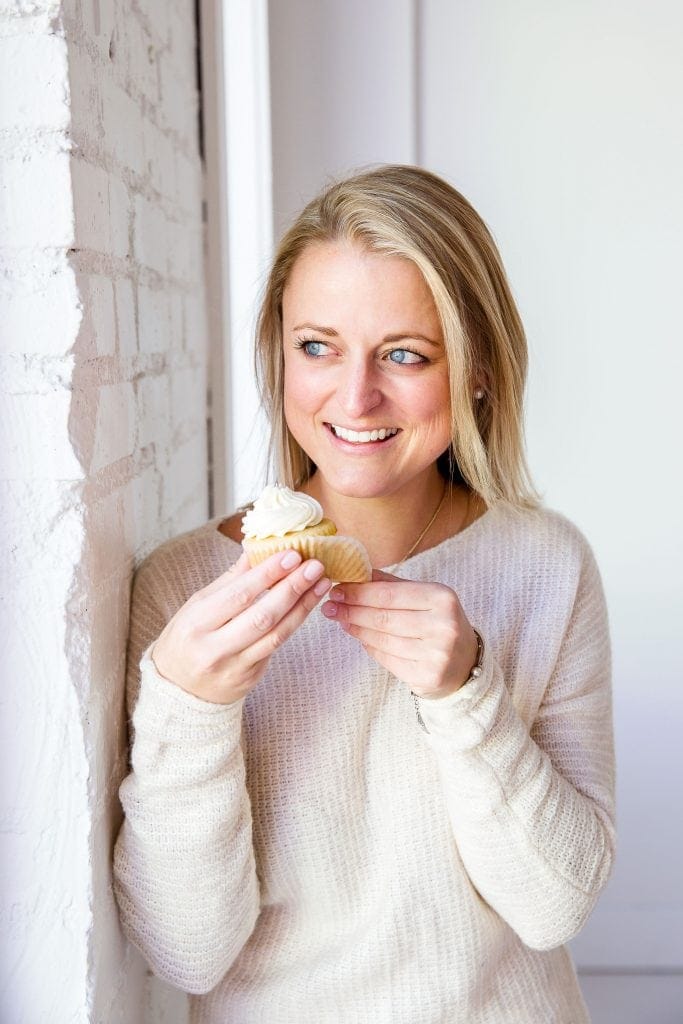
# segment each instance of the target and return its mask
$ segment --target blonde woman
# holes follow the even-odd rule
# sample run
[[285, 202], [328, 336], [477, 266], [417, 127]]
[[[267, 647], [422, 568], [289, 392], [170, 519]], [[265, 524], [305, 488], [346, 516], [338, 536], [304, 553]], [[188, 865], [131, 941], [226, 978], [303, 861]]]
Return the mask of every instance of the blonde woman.
[[525, 337], [494, 242], [478, 214], [449, 184], [417, 167], [386, 166], [333, 185], [306, 208], [280, 244], [267, 285], [256, 337], [261, 386], [273, 429], [273, 453], [279, 482], [314, 497], [341, 532], [362, 539], [376, 568], [371, 583], [330, 586], [320, 563], [289, 551], [250, 569], [240, 549], [241, 514], [211, 522], [160, 547], [137, 572], [132, 607], [128, 694], [133, 727], [132, 770], [120, 791], [126, 817], [116, 847], [116, 890], [125, 930], [156, 973], [190, 994], [195, 1024], [346, 1024], [577, 1024], [589, 1020], [565, 944], [585, 923], [610, 873], [614, 852], [613, 765], [608, 636], [603, 593], [593, 557], [584, 537], [562, 516], [542, 508], [529, 482], [522, 444], [522, 404], [526, 367]]

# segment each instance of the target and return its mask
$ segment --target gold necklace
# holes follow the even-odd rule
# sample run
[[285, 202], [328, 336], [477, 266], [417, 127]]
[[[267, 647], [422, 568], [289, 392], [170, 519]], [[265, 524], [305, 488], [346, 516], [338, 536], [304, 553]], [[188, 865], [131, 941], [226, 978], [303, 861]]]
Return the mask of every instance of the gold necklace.
[[424, 538], [436, 520], [443, 505], [448, 489], [448, 485], [444, 480], [444, 487], [439, 501], [433, 514], [425, 527], [403, 557], [391, 567], [395, 568], [403, 564], [413, 553]]
[[[444, 489], [439, 502], [431, 518], [416, 540], [409, 549], [402, 559], [392, 565], [394, 569], [402, 565], [413, 553], [424, 538], [436, 520], [443, 505], [447, 493], [449, 489], [448, 485], [445, 481]], [[471, 490], [468, 490], [465, 508], [462, 518], [455, 533], [459, 533], [463, 529], [467, 522], [470, 510]]]

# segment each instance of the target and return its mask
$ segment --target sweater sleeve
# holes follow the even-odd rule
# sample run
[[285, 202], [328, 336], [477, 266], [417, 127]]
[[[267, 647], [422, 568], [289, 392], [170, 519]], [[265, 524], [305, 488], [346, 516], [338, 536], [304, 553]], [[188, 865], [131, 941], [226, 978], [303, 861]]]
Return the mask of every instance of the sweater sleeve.
[[[150, 651], [167, 618], [156, 606], [144, 572], [136, 579], [132, 602], [128, 676], [129, 708], [133, 708], [131, 770], [119, 789], [125, 817], [115, 846], [114, 885], [124, 932], [139, 949], [155, 973], [186, 992], [209, 992], [221, 979], [251, 934], [259, 911], [259, 896], [251, 834], [251, 816], [241, 744], [241, 701], [229, 706], [200, 701], [157, 674]], [[141, 644], [149, 644], [140, 655]]]
[[606, 609], [599, 575], [591, 552], [586, 549], [571, 615], [538, 713], [530, 731], [513, 703], [502, 673], [491, 653], [486, 651], [482, 675], [445, 699], [420, 702], [429, 742], [436, 754], [457, 846], [466, 869], [480, 896], [534, 949], [548, 950], [566, 942], [582, 928], [609, 876], [614, 857], [614, 762], [611, 709], [610, 658]]

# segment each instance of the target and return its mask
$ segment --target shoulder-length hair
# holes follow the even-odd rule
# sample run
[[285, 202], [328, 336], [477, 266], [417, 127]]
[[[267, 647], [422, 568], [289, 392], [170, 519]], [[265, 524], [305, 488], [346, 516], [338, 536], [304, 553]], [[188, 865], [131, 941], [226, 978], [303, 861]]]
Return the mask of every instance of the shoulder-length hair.
[[[271, 461], [280, 482], [297, 489], [311, 476], [316, 466], [290, 434], [284, 415], [284, 372], [282, 310], [283, 293], [294, 264], [308, 245], [346, 239], [377, 253], [398, 256], [414, 262], [430, 290], [440, 319], [449, 371], [451, 407], [451, 445], [438, 462], [444, 477], [465, 483], [482, 497], [488, 507], [502, 500], [522, 509], [539, 503], [526, 464], [523, 435], [523, 398], [527, 366], [527, 349], [524, 331], [495, 243], [482, 219], [458, 191], [434, 174], [413, 166], [385, 165], [332, 184], [308, 204], [280, 241], [266, 285], [257, 322], [256, 367], [261, 399], [271, 420]], [[476, 398], [474, 389], [482, 389], [483, 397]]]

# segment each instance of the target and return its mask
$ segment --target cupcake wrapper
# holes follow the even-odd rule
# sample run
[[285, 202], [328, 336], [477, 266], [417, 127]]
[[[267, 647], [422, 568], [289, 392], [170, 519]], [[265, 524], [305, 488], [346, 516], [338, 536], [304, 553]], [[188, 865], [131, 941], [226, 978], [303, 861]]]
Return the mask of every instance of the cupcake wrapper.
[[325, 575], [334, 582], [367, 582], [371, 580], [372, 569], [368, 555], [363, 545], [354, 538], [338, 535], [318, 536], [303, 534], [290, 534], [280, 538], [270, 538], [266, 541], [251, 542], [246, 539], [243, 545], [252, 568], [278, 551], [296, 550], [306, 559], [315, 558], [321, 561], [325, 567]]

